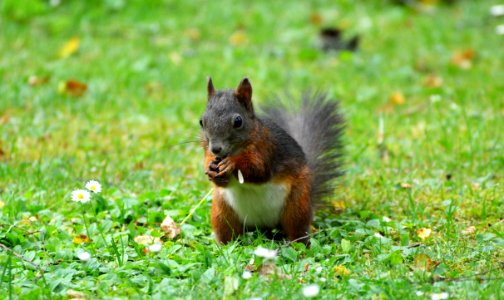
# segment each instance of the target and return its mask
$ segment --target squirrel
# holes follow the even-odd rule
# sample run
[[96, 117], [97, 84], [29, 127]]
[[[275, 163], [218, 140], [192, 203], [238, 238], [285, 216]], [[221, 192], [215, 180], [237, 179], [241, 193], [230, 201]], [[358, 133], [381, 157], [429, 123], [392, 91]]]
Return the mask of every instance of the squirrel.
[[309, 246], [309, 237], [314, 210], [334, 191], [334, 180], [343, 173], [341, 169], [343, 121], [338, 102], [329, 100], [325, 94], [303, 95], [300, 112], [289, 113], [286, 107], [277, 106], [266, 109], [263, 115], [259, 116], [255, 113], [252, 101], [252, 87], [248, 78], [244, 78], [235, 90], [215, 90], [210, 77], [207, 85], [208, 99], [206, 109], [200, 120], [201, 134], [201, 142], [205, 155], [204, 163], [205, 173], [214, 186], [211, 214], [211, 221], [216, 240], [224, 245], [247, 230], [279, 228], [291, 242], [302, 242]]

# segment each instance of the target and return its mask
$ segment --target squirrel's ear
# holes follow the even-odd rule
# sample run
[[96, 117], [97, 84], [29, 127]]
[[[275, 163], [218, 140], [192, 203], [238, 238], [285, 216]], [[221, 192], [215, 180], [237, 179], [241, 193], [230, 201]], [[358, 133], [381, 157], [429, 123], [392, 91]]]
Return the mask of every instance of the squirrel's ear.
[[209, 77], [207, 87], [208, 96], [208, 100], [210, 100], [212, 96], [216, 95], [215, 94], [215, 91], [211, 77]]
[[248, 79], [249, 78], [244, 78], [240, 83], [235, 92], [235, 94], [238, 99], [248, 110], [252, 110], [252, 87]]

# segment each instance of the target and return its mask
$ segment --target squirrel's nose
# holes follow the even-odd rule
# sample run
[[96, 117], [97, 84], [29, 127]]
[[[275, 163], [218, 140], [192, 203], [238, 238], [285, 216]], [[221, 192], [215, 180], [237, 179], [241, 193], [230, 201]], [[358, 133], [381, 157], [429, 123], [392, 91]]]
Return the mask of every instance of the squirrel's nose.
[[212, 144], [211, 151], [214, 155], [218, 155], [221, 154], [222, 150], [222, 147], [217, 145], [213, 145]]

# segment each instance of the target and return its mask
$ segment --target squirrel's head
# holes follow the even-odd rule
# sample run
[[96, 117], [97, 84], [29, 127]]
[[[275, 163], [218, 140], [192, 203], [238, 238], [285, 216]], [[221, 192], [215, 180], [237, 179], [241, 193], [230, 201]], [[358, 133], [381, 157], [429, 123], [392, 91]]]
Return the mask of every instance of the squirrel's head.
[[202, 137], [206, 142], [209, 151], [217, 157], [221, 158], [238, 153], [245, 143], [249, 140], [249, 136], [254, 128], [255, 118], [252, 102], [252, 88], [248, 79], [244, 78], [240, 83], [236, 90], [229, 90], [215, 91], [211, 78], [209, 78], [207, 87], [208, 95], [208, 101], [206, 110], [200, 120], [200, 125], [202, 129]]

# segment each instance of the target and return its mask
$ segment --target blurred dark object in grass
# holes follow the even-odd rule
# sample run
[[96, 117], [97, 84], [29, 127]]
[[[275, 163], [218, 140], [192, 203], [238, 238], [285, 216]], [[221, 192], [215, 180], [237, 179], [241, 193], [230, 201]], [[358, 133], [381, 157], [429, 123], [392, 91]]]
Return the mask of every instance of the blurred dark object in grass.
[[360, 37], [356, 35], [349, 40], [343, 40], [343, 34], [342, 30], [335, 28], [323, 28], [320, 32], [321, 46], [322, 50], [327, 52], [330, 51], [340, 51], [345, 50], [350, 51], [354, 51], [358, 50], [359, 42]]

